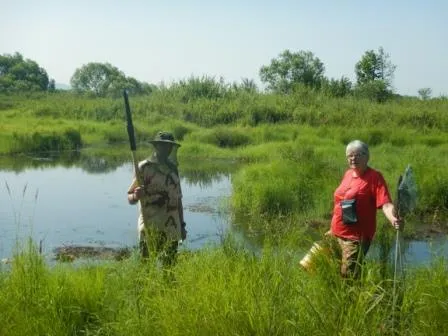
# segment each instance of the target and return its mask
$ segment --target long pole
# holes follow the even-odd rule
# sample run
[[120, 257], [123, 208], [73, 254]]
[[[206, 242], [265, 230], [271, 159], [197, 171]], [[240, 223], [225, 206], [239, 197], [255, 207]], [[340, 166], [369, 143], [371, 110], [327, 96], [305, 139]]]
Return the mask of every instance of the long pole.
[[[395, 326], [395, 314], [397, 298], [396, 290], [397, 276], [397, 270], [399, 253], [401, 253], [399, 245], [400, 243], [400, 238], [399, 233], [400, 229], [397, 229], [396, 232], [395, 250], [394, 267], [393, 291], [392, 296], [393, 296], [392, 309], [392, 327], [394, 330]], [[400, 193], [399, 191], [400, 185], [402, 181], [402, 175], [400, 175], [398, 181], [397, 190], [396, 213], [396, 214], [399, 219], [401, 215], [400, 206]]]
[[138, 185], [141, 185], [142, 183], [138, 169], [138, 162], [136, 158], [136, 142], [134, 129], [129, 101], [128, 95], [126, 90], [123, 90], [123, 92], [125, 107], [127, 126], [127, 131], [129, 139], [130, 147], [132, 155], [133, 162], [135, 175]]

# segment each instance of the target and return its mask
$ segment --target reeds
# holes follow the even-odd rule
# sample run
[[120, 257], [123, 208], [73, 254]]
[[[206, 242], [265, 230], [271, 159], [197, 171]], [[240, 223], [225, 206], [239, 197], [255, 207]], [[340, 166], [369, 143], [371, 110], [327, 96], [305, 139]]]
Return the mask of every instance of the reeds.
[[382, 277], [377, 263], [370, 261], [365, 266], [360, 280], [352, 282], [339, 278], [337, 261], [326, 258], [320, 259], [315, 274], [306, 273], [298, 264], [300, 254], [275, 250], [267, 243], [257, 256], [244, 249], [228, 237], [221, 245], [194, 252], [181, 253], [177, 265], [168, 271], [163, 271], [151, 262], [142, 263], [135, 254], [125, 261], [90, 265], [46, 265], [32, 245], [16, 255], [10, 269], [0, 270], [0, 335], [44, 334], [59, 335], [93, 334], [98, 335], [334, 335], [439, 335], [444, 333], [448, 316], [448, 300], [447, 265], [444, 259], [435, 260], [433, 264], [412, 269], [398, 288], [397, 307], [394, 326], [392, 326], [392, 280]]

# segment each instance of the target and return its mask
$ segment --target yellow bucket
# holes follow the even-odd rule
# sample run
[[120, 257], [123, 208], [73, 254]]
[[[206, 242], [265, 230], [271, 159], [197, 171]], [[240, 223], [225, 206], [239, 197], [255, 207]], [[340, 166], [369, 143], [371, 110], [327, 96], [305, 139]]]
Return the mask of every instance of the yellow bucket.
[[323, 248], [319, 243], [315, 242], [312, 246], [308, 253], [301, 259], [300, 264], [303, 267], [307, 270], [311, 270], [313, 267], [313, 259], [318, 253], [323, 251]]

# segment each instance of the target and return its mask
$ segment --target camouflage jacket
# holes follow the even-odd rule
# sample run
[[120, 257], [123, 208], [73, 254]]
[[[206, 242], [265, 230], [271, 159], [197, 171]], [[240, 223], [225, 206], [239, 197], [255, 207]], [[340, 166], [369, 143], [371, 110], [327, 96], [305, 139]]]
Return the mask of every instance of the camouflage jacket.
[[[145, 196], [140, 201], [139, 231], [141, 231], [145, 228], [152, 228], [164, 232], [168, 239], [175, 240], [181, 239], [182, 217], [181, 201], [182, 195], [179, 176], [175, 165], [159, 163], [155, 158], [139, 162], [138, 172], [143, 183]], [[131, 193], [139, 185], [135, 176], [128, 192]]]

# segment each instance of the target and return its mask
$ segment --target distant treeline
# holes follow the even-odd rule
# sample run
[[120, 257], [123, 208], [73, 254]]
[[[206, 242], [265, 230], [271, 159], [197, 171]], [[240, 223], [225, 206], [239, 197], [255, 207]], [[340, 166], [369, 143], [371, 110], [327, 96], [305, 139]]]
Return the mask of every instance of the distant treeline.
[[[186, 92], [186, 100], [199, 97], [208, 98], [219, 98], [235, 90], [242, 90], [248, 92], [259, 92], [285, 94], [292, 94], [304, 88], [318, 92], [330, 97], [340, 97], [353, 96], [359, 98], [364, 98], [378, 102], [384, 102], [398, 96], [394, 93], [392, 83], [396, 66], [390, 60], [390, 56], [380, 47], [378, 51], [368, 50], [354, 66], [356, 82], [352, 83], [345, 75], [338, 79], [329, 78], [324, 75], [325, 69], [324, 63], [310, 51], [304, 51], [292, 52], [288, 49], [281, 52], [277, 58], [272, 59], [269, 65], [261, 65], [259, 72], [260, 80], [266, 86], [265, 90], [260, 89], [253, 79], [243, 78], [240, 82], [226, 83], [224, 79], [206, 76], [183, 79], [169, 85], [161, 84], [150, 84], [125, 75], [121, 70], [109, 63], [90, 62], [76, 69], [70, 80], [71, 90], [79, 94], [85, 94], [97, 97], [114, 97], [121, 96], [123, 89], [127, 89], [131, 94], [140, 95], [146, 95], [167, 89], [180, 89]], [[57, 89], [54, 79], [50, 79], [46, 71], [33, 60], [26, 59], [18, 52], [12, 55], [8, 54], [0, 55], [0, 93], [40, 91], [53, 91]], [[431, 98], [431, 88], [423, 88], [417, 91], [422, 101]]]

